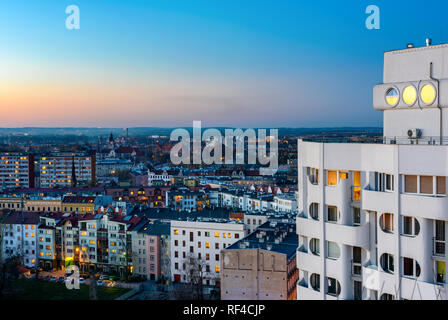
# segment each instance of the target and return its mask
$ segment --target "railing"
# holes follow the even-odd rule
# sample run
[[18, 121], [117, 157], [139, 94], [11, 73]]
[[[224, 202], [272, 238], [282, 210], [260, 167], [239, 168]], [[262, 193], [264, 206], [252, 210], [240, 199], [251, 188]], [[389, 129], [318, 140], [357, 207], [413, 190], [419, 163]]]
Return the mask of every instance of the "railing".
[[433, 255], [436, 256], [445, 256], [445, 240], [437, 240], [434, 236], [433, 239]]
[[425, 145], [448, 145], [448, 137], [444, 136], [443, 137], [435, 136], [428, 136], [417, 138], [411, 138], [404, 136], [382, 137], [384, 136], [335, 136], [331, 137], [315, 136], [309, 136], [307, 137], [302, 137], [301, 139], [308, 142], [331, 143], [359, 143], [382, 144], [402, 144]]

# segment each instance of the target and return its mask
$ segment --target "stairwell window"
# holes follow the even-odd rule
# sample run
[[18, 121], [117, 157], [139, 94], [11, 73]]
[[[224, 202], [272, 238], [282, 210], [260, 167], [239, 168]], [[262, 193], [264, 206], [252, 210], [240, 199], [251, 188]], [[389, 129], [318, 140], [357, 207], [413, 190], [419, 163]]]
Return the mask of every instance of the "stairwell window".
[[356, 225], [360, 225], [361, 223], [361, 211], [359, 207], [354, 207], [352, 208], [353, 212], [353, 224]]
[[327, 221], [330, 222], [337, 222], [338, 220], [338, 211], [336, 206], [328, 206], [327, 209]]

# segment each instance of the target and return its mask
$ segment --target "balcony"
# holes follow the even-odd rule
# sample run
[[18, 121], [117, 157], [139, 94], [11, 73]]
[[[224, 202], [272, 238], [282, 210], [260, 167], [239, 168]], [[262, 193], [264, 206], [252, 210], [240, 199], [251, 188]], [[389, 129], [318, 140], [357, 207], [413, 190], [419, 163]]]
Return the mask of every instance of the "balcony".
[[296, 255], [296, 261], [297, 269], [302, 270], [309, 271], [320, 274], [323, 273], [323, 260], [321, 257], [311, 253], [303, 252], [299, 250], [297, 250]]
[[310, 287], [311, 286], [306, 287], [298, 283], [297, 288], [297, 299], [300, 300], [322, 300], [323, 298], [323, 294], [319, 291], [317, 291]]
[[359, 226], [344, 225], [335, 223], [325, 222], [326, 234], [326, 240], [335, 242], [340, 243], [351, 246], [355, 246], [365, 248], [369, 248], [369, 244], [370, 232], [369, 223]]
[[412, 300], [444, 300], [448, 299], [448, 296], [446, 290], [446, 285], [441, 283], [420, 281], [420, 280], [413, 278], [403, 277], [401, 278], [402, 288], [402, 298]]
[[320, 238], [321, 234], [322, 226], [320, 222], [316, 220], [302, 217], [298, 216], [296, 219], [297, 233], [303, 236], [304, 236], [312, 238]]
[[444, 196], [436, 196], [417, 194], [401, 194], [401, 213], [411, 216], [420, 217], [427, 219], [448, 220], [448, 197]]
[[395, 198], [393, 192], [377, 191], [373, 190], [365, 189], [363, 191], [362, 189], [363, 209], [366, 210], [382, 212], [396, 212], [395, 207]]

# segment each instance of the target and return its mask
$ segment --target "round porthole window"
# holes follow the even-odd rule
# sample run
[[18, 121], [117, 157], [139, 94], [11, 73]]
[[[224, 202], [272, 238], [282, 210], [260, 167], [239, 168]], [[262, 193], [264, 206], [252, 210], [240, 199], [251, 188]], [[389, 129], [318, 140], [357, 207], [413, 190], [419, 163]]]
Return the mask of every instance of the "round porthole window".
[[394, 88], [391, 88], [387, 90], [385, 98], [388, 105], [392, 106], [393, 107], [397, 105], [399, 101], [399, 94], [398, 90]]
[[412, 105], [416, 102], [417, 98], [417, 91], [414, 86], [410, 85], [411, 86], [407, 86], [403, 91], [403, 101], [408, 105]]
[[435, 87], [431, 84], [425, 84], [422, 88], [420, 92], [420, 96], [422, 101], [427, 105], [433, 104], [436, 98], [436, 91]]

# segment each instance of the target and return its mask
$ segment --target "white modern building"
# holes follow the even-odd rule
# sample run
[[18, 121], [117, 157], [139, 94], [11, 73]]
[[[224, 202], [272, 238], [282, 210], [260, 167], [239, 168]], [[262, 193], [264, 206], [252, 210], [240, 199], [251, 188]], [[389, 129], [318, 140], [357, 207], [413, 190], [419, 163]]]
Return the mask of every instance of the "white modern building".
[[448, 292], [446, 284], [448, 200], [447, 194], [448, 158], [448, 83], [448, 44], [432, 46], [427, 40], [427, 46], [417, 48], [411, 45], [404, 49], [384, 53], [383, 83], [376, 85], [373, 91], [373, 104], [375, 109], [383, 112], [384, 122], [384, 139], [350, 143], [334, 141], [298, 141], [298, 187], [299, 193], [297, 225], [299, 240], [297, 255], [297, 266], [300, 276], [297, 287], [298, 300], [317, 299], [448, 299]]
[[203, 285], [214, 285], [220, 278], [220, 251], [225, 248], [231, 245], [245, 236], [244, 225], [242, 222], [228, 221], [223, 222], [207, 221], [177, 221], [173, 220], [171, 223], [171, 269], [172, 281], [177, 282], [190, 282], [189, 273], [191, 270], [191, 265], [188, 258], [194, 258], [196, 264], [201, 264], [205, 263], [205, 267], [201, 270], [203, 274]]

